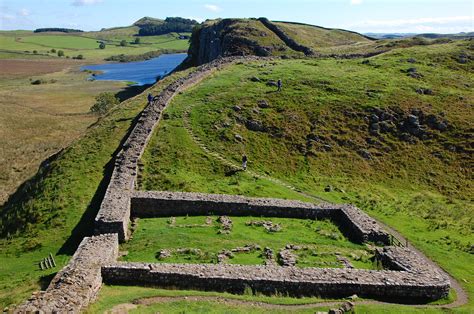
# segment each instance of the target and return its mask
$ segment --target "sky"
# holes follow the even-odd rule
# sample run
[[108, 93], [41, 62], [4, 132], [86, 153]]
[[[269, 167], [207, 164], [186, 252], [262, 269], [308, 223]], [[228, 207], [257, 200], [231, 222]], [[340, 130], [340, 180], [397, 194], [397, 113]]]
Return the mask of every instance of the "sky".
[[0, 0], [0, 30], [32, 29], [44, 27], [56, 27], [75, 28], [88, 31], [111, 27], [126, 26], [145, 16], [160, 18], [175, 16], [191, 18], [201, 21], [208, 19], [232, 17], [266, 17], [272, 20], [302, 22], [326, 27], [347, 29], [359, 32], [398, 33], [453, 33], [474, 31], [474, 0], [271, 0], [242, 0], [236, 1], [224, 0], [60, 0]]

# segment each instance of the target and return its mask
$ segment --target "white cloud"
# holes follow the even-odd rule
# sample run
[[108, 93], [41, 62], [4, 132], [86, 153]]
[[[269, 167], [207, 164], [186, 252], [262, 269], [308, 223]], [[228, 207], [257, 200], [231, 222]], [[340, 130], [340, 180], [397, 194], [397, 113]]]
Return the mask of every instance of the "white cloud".
[[15, 19], [15, 16], [10, 14], [5, 14], [1, 13], [0, 16], [0, 20], [6, 21], [10, 21]]
[[102, 0], [74, 0], [71, 5], [78, 6], [93, 5], [102, 2]]
[[362, 0], [350, 0], [350, 4], [353, 5], [357, 5], [362, 4]]
[[219, 6], [211, 4], [205, 4], [204, 7], [210, 11], [214, 12], [218, 12], [222, 10], [221, 9]]
[[20, 16], [28, 16], [30, 15], [30, 11], [27, 9], [24, 8], [20, 10], [19, 13]]

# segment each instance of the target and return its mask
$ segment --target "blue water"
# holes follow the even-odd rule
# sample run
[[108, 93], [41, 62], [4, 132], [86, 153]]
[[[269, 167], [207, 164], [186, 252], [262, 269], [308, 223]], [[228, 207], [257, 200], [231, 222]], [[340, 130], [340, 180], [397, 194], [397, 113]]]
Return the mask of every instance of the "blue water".
[[157, 80], [170, 72], [178, 66], [186, 58], [187, 54], [183, 53], [178, 54], [165, 54], [155, 58], [145, 61], [121, 63], [111, 63], [95, 65], [90, 65], [81, 67], [81, 70], [103, 71], [103, 73], [93, 76], [92, 79], [101, 80], [128, 81], [134, 82], [137, 85], [154, 84]]

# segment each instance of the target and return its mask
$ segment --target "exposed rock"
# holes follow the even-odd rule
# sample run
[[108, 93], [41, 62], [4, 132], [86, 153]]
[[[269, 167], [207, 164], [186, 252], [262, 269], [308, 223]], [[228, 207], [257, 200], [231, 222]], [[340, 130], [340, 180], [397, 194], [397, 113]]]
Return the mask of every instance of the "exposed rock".
[[263, 226], [267, 232], [277, 232], [281, 230], [281, 225], [279, 224], [275, 224], [271, 221], [250, 221], [245, 223], [248, 226]]
[[252, 82], [261, 82], [261, 81], [258, 77], [254, 76], [250, 79]]
[[243, 142], [243, 137], [239, 134], [235, 134], [234, 137], [237, 141], [242, 142]]
[[221, 230], [220, 228], [219, 233], [227, 234], [230, 233], [231, 230], [233, 225], [231, 219], [227, 216], [218, 216], [220, 217], [216, 220], [221, 224]]
[[257, 120], [247, 120], [246, 124], [245, 124], [247, 128], [248, 129], [252, 131], [263, 132], [266, 130], [262, 123], [263, 122], [261, 122]]
[[237, 104], [236, 106], [235, 104], [232, 108], [234, 111], [239, 112], [243, 109], [239, 106]]
[[417, 90], [416, 88], [416, 92], [419, 94], [424, 95], [433, 95], [434, 93], [431, 89], [425, 88], [419, 88]]
[[269, 108], [270, 106], [266, 100], [261, 100], [259, 101], [258, 102], [258, 106], [261, 108]]
[[364, 149], [360, 149], [359, 151], [358, 149], [358, 154], [363, 158], [367, 160], [371, 160], [372, 159], [372, 155], [368, 150]]
[[278, 255], [280, 260], [281, 265], [286, 267], [295, 266], [296, 264], [296, 255], [293, 254], [291, 250], [287, 249], [284, 249], [280, 251]]
[[163, 259], [171, 257], [171, 250], [165, 249], [163, 249], [159, 251], [156, 256], [159, 259]]
[[324, 189], [325, 192], [332, 192], [333, 191], [333, 187], [331, 185], [327, 185]]
[[270, 80], [265, 84], [268, 86], [272, 87], [276, 87], [278, 86], [277, 81], [271, 80]]

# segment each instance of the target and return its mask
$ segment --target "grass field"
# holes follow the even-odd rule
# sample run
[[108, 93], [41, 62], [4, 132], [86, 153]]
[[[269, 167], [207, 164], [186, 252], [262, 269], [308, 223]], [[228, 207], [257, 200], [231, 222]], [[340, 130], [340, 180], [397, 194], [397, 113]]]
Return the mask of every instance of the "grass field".
[[[335, 225], [325, 220], [321, 221], [278, 218], [238, 217], [230, 217], [233, 226], [229, 234], [219, 232], [221, 225], [217, 221], [217, 217], [210, 217], [211, 223], [206, 225], [206, 217], [198, 216], [194, 217], [175, 217], [175, 222], [170, 222], [170, 218], [139, 219], [137, 229], [133, 235], [133, 239], [122, 245], [120, 249], [129, 253], [123, 259], [127, 261], [181, 263], [217, 263], [217, 254], [223, 250], [230, 250], [240, 247], [257, 245], [261, 248], [245, 253], [234, 252], [234, 257], [225, 261], [232, 264], [255, 265], [264, 264], [263, 249], [267, 247], [273, 250], [276, 259], [279, 251], [289, 244], [301, 246], [301, 250], [293, 251], [297, 258], [297, 266], [306, 267], [332, 267], [339, 268], [343, 266], [337, 259], [336, 253], [346, 258], [357, 268], [374, 268], [375, 266], [370, 259], [374, 254], [365, 246], [352, 243], [346, 239]], [[264, 220], [281, 226], [281, 230], [276, 232], [268, 232], [263, 226], [247, 225], [249, 223]], [[158, 253], [163, 249], [173, 251], [170, 258], [160, 258]], [[192, 249], [177, 253], [176, 249]]]
[[[97, 62], [113, 55], [125, 54], [126, 55], [137, 55], [156, 50], [187, 51], [189, 45], [188, 40], [183, 40], [178, 38], [180, 34], [173, 33], [157, 36], [140, 37], [141, 40], [139, 44], [132, 44], [136, 38], [133, 32], [135, 28], [130, 31], [124, 31], [120, 29], [101, 32], [90, 32], [70, 34], [54, 33], [37, 33], [22, 31], [0, 32], [0, 58], [9, 58], [9, 54], [14, 54], [18, 58], [24, 58], [25, 54], [31, 57], [43, 57], [48, 56], [52, 58], [59, 58], [56, 52], [52, 52], [52, 49], [59, 50], [63, 50], [65, 55], [63, 58], [81, 55], [90, 62]], [[99, 40], [106, 43], [106, 49], [99, 49]], [[124, 48], [119, 44], [124, 39], [128, 44]]]
[[[474, 209], [472, 205], [472, 182], [467, 164], [469, 149], [464, 140], [473, 124], [472, 109], [467, 104], [473, 101], [474, 96], [469, 86], [473, 85], [472, 64], [457, 62], [458, 56], [469, 51], [469, 42], [457, 42], [449, 44], [397, 49], [363, 63], [359, 60], [292, 60], [234, 65], [174, 99], [172, 106], [167, 109], [168, 119], [163, 121], [157, 129], [143, 158], [142, 189], [156, 189], [267, 196], [302, 199], [301, 195], [284, 187], [241, 172], [229, 175], [228, 169], [214, 156], [204, 152], [190, 136], [187, 126], [211, 152], [218, 154], [238, 166], [243, 152], [249, 156], [249, 170], [291, 183], [300, 190], [315, 194], [330, 201], [352, 203], [399, 231], [415, 245], [460, 281], [472, 299], [474, 295], [474, 274], [471, 266], [474, 261], [472, 254]], [[406, 115], [414, 109], [422, 110], [426, 114], [442, 115], [451, 126], [446, 132], [432, 131], [433, 137], [422, 140], [415, 138], [409, 143], [393, 133], [370, 134], [368, 120], [374, 109], [387, 110], [395, 106]], [[283, 78], [284, 90], [277, 94], [274, 88], [265, 86], [265, 81]], [[246, 125], [249, 120], [258, 121], [266, 128], [261, 132], [250, 131]], [[411, 78], [405, 70], [413, 66], [423, 77]], [[433, 95], [421, 95], [415, 91], [421, 87], [433, 89]], [[259, 108], [258, 104], [261, 99], [268, 101], [268, 108]], [[474, 306], [471, 302], [459, 312], [470, 312]], [[361, 151], [370, 152], [369, 158], [362, 156]], [[252, 77], [258, 77], [262, 82], [253, 82]], [[333, 192], [323, 192], [328, 185]]]
[[[104, 91], [119, 92], [125, 88], [127, 84], [120, 82], [91, 82], [86, 80], [88, 74], [79, 72], [77, 62], [59, 60], [16, 60], [0, 60], [0, 64], [4, 70], [0, 76], [0, 109], [3, 113], [0, 117], [0, 182], [0, 205], [6, 200], [9, 194], [13, 193], [22, 182], [34, 175], [42, 161], [69, 145], [86, 131], [87, 127], [96, 121], [98, 117], [89, 113], [89, 109], [95, 102], [95, 96]], [[45, 83], [38, 85], [32, 85], [31, 81], [41, 80]]]

